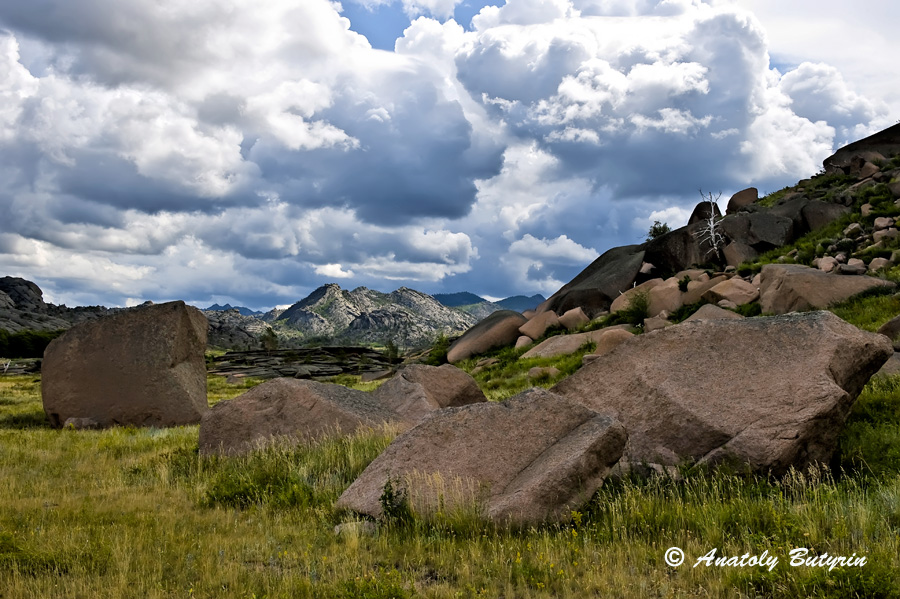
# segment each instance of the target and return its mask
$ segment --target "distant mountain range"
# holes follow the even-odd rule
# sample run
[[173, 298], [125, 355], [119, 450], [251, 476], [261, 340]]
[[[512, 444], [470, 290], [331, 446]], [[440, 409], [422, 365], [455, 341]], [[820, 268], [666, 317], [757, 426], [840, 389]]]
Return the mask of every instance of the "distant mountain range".
[[287, 346], [325, 343], [345, 345], [349, 344], [384, 345], [391, 343], [401, 347], [416, 347], [429, 345], [441, 334], [451, 337], [459, 335], [483, 318], [501, 309], [532, 309], [545, 299], [539, 295], [529, 298], [517, 296], [494, 303], [468, 292], [432, 296], [404, 287], [390, 293], [383, 293], [363, 287], [346, 291], [336, 284], [327, 284], [313, 291], [310, 295], [286, 309], [273, 309], [263, 314], [241, 307], [213, 305], [206, 311], [210, 324], [210, 343], [224, 347], [248, 347], [268, 327], [272, 327], [282, 344]]
[[[424, 293], [404, 287], [390, 293], [383, 293], [362, 287], [349, 291], [336, 284], [327, 284], [313, 291], [310, 295], [286, 309], [273, 309], [265, 313], [238, 306], [214, 304], [203, 311], [209, 323], [208, 345], [229, 349], [259, 349], [261, 335], [271, 327], [276, 333], [283, 348], [309, 345], [385, 345], [391, 343], [403, 349], [429, 346], [440, 335], [451, 337], [459, 336], [484, 317], [498, 310], [532, 308], [545, 299], [540, 296], [525, 298], [520, 296], [493, 303], [471, 293], [446, 294], [439, 296], [443, 301]], [[57, 330], [123, 310], [99, 306], [70, 308], [44, 302], [41, 289], [34, 283], [20, 278], [0, 277], [0, 328], [13, 333], [26, 330]]]
[[255, 311], [243, 306], [233, 306], [227, 303], [223, 306], [216, 303], [203, 310], [206, 311], [218, 311], [237, 310], [241, 315], [248, 316], [260, 316], [265, 313], [259, 311]]

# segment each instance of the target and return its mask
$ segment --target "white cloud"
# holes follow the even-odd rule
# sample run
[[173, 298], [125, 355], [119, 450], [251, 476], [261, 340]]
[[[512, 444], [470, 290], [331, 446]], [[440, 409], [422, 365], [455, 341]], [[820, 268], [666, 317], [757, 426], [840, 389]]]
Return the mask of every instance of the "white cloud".
[[[697, 202], [696, 189], [776, 188], [814, 173], [836, 143], [862, 135], [887, 118], [890, 103], [862, 92], [858, 72], [828, 60], [808, 58], [772, 69], [769, 39], [759, 20], [730, 0], [509, 0], [501, 7], [484, 7], [469, 32], [449, 17], [459, 0], [401, 0], [412, 21], [392, 53], [373, 50], [329, 0], [216, 1], [136, 0], [48, 0], [40, 5], [6, 2], [0, 12], [0, 115], [0, 269], [43, 280], [54, 295], [120, 302], [143, 297], [230, 297], [258, 307], [264, 296], [285, 304], [330, 278], [377, 287], [380, 280], [399, 281], [431, 291], [457, 286], [496, 296], [554, 290], [609, 246], [641, 241], [653, 219], [677, 225]], [[800, 39], [819, 39], [807, 27], [795, 28]], [[878, 35], [870, 48], [895, 47]], [[374, 7], [388, 0], [350, 0]], [[863, 23], [853, 14], [849, 32]]]
[[352, 270], [345, 271], [340, 264], [327, 264], [315, 267], [316, 274], [329, 278], [338, 279], [351, 278], [355, 276]]

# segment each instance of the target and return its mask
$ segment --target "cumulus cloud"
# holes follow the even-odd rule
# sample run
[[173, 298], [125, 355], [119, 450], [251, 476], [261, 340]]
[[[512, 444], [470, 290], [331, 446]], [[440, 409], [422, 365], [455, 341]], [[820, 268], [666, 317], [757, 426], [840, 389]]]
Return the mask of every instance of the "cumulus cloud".
[[[330, 0], [217, 1], [135, 0], [50, 0], [0, 5], [0, 269], [41, 281], [55, 296], [119, 303], [138, 298], [213, 298], [260, 307], [291, 302], [328, 279], [383, 288], [386, 281], [436, 291], [467, 289], [485, 294], [551, 293], [607, 247], [641, 241], [653, 219], [679, 224], [697, 201], [697, 189], [775, 188], [815, 172], [835, 144], [869, 133], [872, 122], [884, 118], [884, 105], [856, 92], [833, 66], [808, 61], [782, 74], [770, 64], [766, 34], [753, 15], [727, 2], [688, 0], [511, 0], [481, 9], [468, 30], [450, 18], [460, 0], [393, 0], [412, 20], [392, 52], [374, 50]], [[391, 0], [348, 0], [374, 8]]]

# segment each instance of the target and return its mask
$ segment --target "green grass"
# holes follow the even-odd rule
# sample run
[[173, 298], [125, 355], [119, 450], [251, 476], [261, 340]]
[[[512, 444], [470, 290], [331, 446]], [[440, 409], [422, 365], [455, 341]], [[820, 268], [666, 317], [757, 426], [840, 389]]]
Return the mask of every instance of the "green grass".
[[[158, 429], [117, 428], [100, 431], [53, 430], [45, 424], [0, 428], [0, 593], [5, 598], [84, 597], [114, 598], [475, 597], [900, 597], [900, 378], [872, 380], [857, 403], [841, 441], [834, 474], [821, 470], [792, 474], [780, 481], [718, 473], [689, 473], [680, 481], [664, 478], [611, 480], [567, 524], [516, 530], [501, 529], [472, 517], [430, 521], [417, 518], [379, 527], [375, 535], [332, 533], [333, 526], [354, 516], [333, 510], [333, 501], [397, 433], [390, 428], [367, 430], [346, 438], [321, 440], [296, 447], [274, 446], [241, 458], [200, 457], [197, 453], [197, 427]], [[39, 383], [29, 376], [0, 378], [0, 417], [40, 414]], [[870, 562], [863, 568], [824, 569], [788, 566], [786, 552], [795, 546], [836, 555], [865, 555]], [[782, 562], [770, 573], [759, 568], [691, 568], [696, 559], [715, 547], [721, 556], [768, 551]], [[662, 555], [671, 545], [683, 548], [688, 560], [679, 569], [665, 566]], [[512, 369], [511, 358], [497, 367]]]

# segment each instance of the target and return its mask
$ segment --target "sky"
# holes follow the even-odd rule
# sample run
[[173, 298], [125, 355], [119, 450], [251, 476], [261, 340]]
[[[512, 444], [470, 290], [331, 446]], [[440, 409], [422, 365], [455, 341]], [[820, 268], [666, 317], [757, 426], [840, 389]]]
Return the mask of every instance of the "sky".
[[835, 0], [415, 0], [50, 0], [0, 1], [0, 274], [34, 280], [54, 304], [119, 306], [180, 299], [199, 306], [225, 302], [260, 309], [296, 302], [324, 283], [389, 291], [405, 286], [431, 293], [468, 291], [488, 297], [554, 292], [610, 247], [642, 242], [654, 220], [681, 227], [704, 191], [729, 195], [752, 185], [768, 193], [815, 174], [834, 149], [900, 121], [900, 88], [896, 79], [900, 2], [860, 0], [851, 11]]

